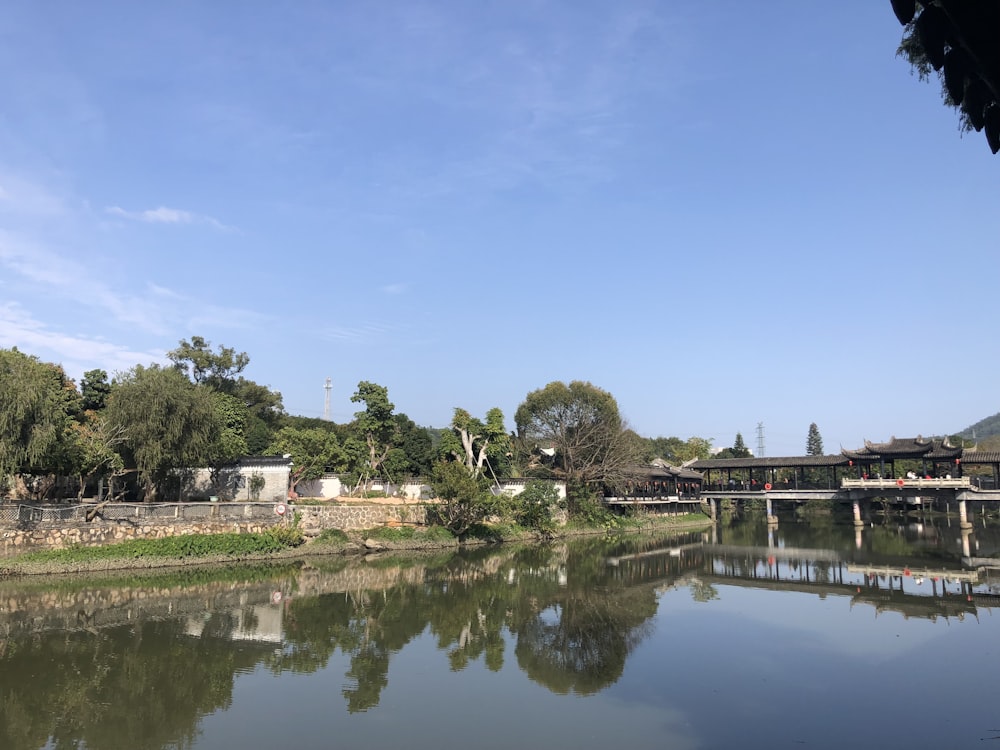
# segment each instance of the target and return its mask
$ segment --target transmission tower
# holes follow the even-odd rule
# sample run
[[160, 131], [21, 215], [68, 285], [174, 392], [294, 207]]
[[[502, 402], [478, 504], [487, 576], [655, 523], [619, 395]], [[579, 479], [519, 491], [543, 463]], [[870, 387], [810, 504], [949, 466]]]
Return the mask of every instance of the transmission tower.
[[331, 417], [331, 412], [330, 408], [331, 402], [332, 379], [328, 377], [325, 382], [324, 388], [325, 392], [324, 411], [324, 420], [330, 421]]
[[757, 457], [765, 457], [764, 422], [758, 422], [756, 430], [757, 434]]

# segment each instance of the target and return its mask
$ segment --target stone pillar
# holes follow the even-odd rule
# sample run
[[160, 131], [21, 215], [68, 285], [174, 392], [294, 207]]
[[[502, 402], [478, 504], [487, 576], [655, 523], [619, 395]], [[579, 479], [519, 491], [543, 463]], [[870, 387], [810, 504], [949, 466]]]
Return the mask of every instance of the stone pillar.
[[856, 500], [852, 502], [853, 510], [853, 514], [854, 524], [857, 528], [863, 525], [862, 517], [861, 516], [860, 501]]
[[863, 544], [862, 533], [862, 526], [856, 523], [855, 528], [855, 541], [856, 549], [860, 550]]
[[960, 529], [972, 529], [972, 524], [968, 521], [966, 500], [959, 500]]
[[715, 498], [711, 498], [709, 502], [711, 520], [716, 521], [717, 519], [717, 501]]
[[971, 556], [970, 537], [971, 539], [971, 530], [963, 528], [962, 532], [961, 530], [963, 556], [967, 558]]
[[772, 501], [769, 497], [766, 501], [766, 505], [767, 521], [768, 525], [777, 525], [778, 521], [777, 517], [773, 514], [772, 505]]

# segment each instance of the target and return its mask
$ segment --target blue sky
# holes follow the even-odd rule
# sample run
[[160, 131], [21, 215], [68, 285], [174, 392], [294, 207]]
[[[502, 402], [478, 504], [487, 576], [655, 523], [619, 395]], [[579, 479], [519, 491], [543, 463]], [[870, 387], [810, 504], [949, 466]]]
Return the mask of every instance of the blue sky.
[[979, 134], [959, 134], [956, 114], [942, 106], [937, 82], [921, 83], [894, 53], [902, 32], [887, 3], [527, 0], [498, 3], [460, 1], [82, 3], [15, 0], [0, 10], [0, 322], [0, 343], [64, 365], [73, 378], [96, 366], [114, 372], [160, 360], [180, 340], [196, 334], [251, 355], [246, 376], [282, 392], [289, 413], [323, 416], [325, 378], [333, 378], [332, 417], [346, 422], [357, 408], [349, 399], [361, 379], [386, 385], [397, 408], [422, 425], [444, 426], [457, 405], [479, 415], [497, 405], [511, 418], [526, 394], [554, 380], [588, 380], [613, 394], [639, 434], [707, 437], [728, 447], [739, 430], [753, 449], [763, 422], [767, 455], [801, 455], [810, 422], [817, 422], [828, 452], [898, 436], [956, 431], [1000, 410], [996, 390], [1000, 213], [996, 210], [1000, 165]]

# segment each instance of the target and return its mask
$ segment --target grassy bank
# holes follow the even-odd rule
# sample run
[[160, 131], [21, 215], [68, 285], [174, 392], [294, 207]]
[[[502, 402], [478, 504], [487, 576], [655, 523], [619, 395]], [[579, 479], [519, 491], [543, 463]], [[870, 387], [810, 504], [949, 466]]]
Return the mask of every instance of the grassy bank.
[[477, 525], [461, 541], [443, 527], [380, 527], [359, 532], [345, 532], [331, 528], [306, 543], [299, 529], [280, 525], [262, 533], [191, 535], [129, 541], [101, 546], [77, 546], [61, 549], [36, 551], [0, 559], [0, 577], [152, 568], [197, 565], [215, 565], [236, 562], [278, 562], [310, 555], [361, 554], [376, 551], [408, 551], [452, 548], [467, 545], [544, 541], [548, 539], [593, 534], [621, 533], [626, 534], [699, 527], [711, 522], [700, 513], [684, 516], [647, 516], [628, 519], [615, 527], [569, 524], [553, 535], [544, 537], [533, 531], [511, 524]]

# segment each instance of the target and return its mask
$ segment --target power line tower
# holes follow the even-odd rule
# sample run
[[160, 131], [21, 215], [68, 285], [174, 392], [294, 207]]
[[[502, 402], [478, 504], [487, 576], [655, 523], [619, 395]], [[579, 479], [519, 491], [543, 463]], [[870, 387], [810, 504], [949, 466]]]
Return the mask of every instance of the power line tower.
[[758, 422], [756, 430], [757, 434], [757, 457], [765, 457], [764, 422]]
[[331, 417], [331, 401], [332, 379], [328, 377], [325, 382], [324, 388], [325, 392], [324, 411], [324, 420], [330, 421]]

